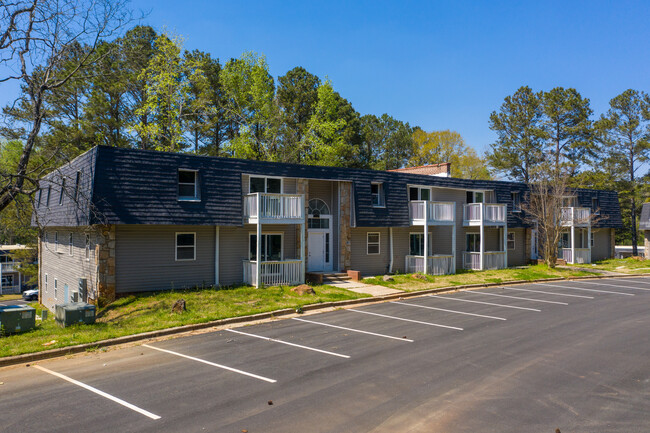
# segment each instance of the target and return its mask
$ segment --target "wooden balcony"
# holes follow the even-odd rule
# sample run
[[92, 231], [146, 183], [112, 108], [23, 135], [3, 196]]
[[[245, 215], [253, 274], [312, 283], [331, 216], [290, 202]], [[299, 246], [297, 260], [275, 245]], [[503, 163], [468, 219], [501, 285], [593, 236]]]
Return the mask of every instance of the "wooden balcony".
[[591, 222], [591, 211], [589, 208], [569, 207], [565, 207], [561, 209], [561, 225], [567, 227], [573, 226], [576, 227], [586, 227], [590, 226]]
[[244, 222], [254, 224], [258, 223], [287, 224], [300, 224], [304, 223], [304, 196], [295, 194], [250, 193], [244, 196], [243, 211]]
[[[265, 286], [290, 285], [302, 284], [302, 260], [283, 260], [281, 261], [262, 261], [260, 264], [261, 283]], [[257, 277], [257, 261], [245, 260], [243, 263], [243, 268], [244, 284], [256, 285]]]
[[[454, 272], [454, 255], [435, 255], [428, 257], [427, 268], [427, 274], [434, 275], [448, 275]], [[405, 261], [405, 268], [407, 273], [424, 273], [424, 256], [417, 256], [407, 255]]]
[[496, 204], [472, 203], [470, 204], [465, 204], [463, 211], [463, 226], [487, 226], [505, 226], [507, 223], [507, 204]]
[[453, 225], [455, 221], [455, 203], [451, 202], [417, 201], [410, 201], [409, 206], [410, 224], [413, 226], [418, 226], [429, 225]]
[[[502, 269], [506, 268], [506, 252], [500, 251], [485, 251], [483, 255], [484, 265], [482, 269], [487, 270]], [[481, 261], [479, 252], [467, 252], [463, 252], [463, 265], [464, 269], [473, 270], [481, 270]]]

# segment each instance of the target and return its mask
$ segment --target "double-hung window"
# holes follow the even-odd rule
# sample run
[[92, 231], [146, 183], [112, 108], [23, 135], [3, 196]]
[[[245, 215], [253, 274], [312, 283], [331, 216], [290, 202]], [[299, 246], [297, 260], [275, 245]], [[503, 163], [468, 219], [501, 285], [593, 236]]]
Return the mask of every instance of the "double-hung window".
[[61, 187], [60, 192], [59, 201], [59, 205], [63, 205], [64, 194], [66, 185], [66, 178], [64, 177], [62, 177]]
[[376, 255], [380, 254], [380, 232], [367, 232], [367, 255]]
[[48, 188], [46, 198], [46, 207], [48, 207], [48, 209], [50, 204], [51, 190], [51, 184]]
[[198, 172], [194, 170], [190, 170], [178, 169], [178, 200], [183, 200], [196, 201], [200, 199], [199, 195], [198, 178]]
[[507, 249], [510, 250], [515, 250], [515, 232], [511, 231], [507, 233]]
[[54, 280], [54, 298], [55, 300], [58, 299], [58, 282], [56, 278]]
[[80, 187], [81, 177], [81, 171], [77, 171], [76, 174], [75, 182], [74, 197], [75, 202], [78, 198], [79, 191]]
[[[409, 251], [409, 255], [418, 256], [424, 256], [424, 233], [410, 233]], [[432, 234], [430, 231], [428, 234], [428, 255], [431, 256], [432, 254]]]
[[91, 235], [87, 234], [85, 236], [85, 258], [88, 262], [90, 259], [90, 236]]
[[58, 252], [58, 246], [59, 242], [58, 235], [58, 231], [55, 231], [54, 234], [54, 251], [57, 252]]
[[182, 233], [176, 233], [176, 246], [175, 250], [176, 252], [175, 257], [176, 261], [192, 261], [196, 259], [196, 234], [193, 232], [184, 232]]
[[[282, 234], [262, 234], [261, 239], [261, 251], [262, 261], [278, 261], [282, 260]], [[257, 259], [257, 234], [250, 234], [249, 239], [249, 260], [256, 261]]]
[[255, 176], [251, 176], [249, 180], [249, 193], [256, 193], [258, 192], [263, 193], [271, 193], [280, 194], [282, 191], [282, 179], [280, 178], [265, 177]]
[[484, 197], [485, 195], [483, 191], [467, 191], [466, 197], [467, 203], [483, 203], [484, 201]]
[[74, 244], [73, 236], [73, 232], [70, 232], [69, 235], [69, 243], [68, 241], [69, 249], [69, 255], [72, 256], [73, 256], [74, 247], [73, 242]]
[[371, 183], [371, 187], [372, 207], [384, 207], [385, 205], [383, 184], [378, 182]]
[[599, 215], [600, 213], [600, 208], [599, 199], [596, 197], [592, 197], [591, 208], [593, 214], [595, 215]]

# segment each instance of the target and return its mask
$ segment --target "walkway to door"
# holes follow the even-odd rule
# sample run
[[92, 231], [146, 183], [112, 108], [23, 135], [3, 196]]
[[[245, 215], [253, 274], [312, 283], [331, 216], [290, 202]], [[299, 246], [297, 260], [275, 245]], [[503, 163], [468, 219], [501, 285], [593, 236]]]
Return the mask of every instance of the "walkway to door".
[[360, 282], [351, 281], [347, 280], [337, 281], [326, 282], [325, 284], [331, 285], [358, 293], [362, 293], [369, 294], [373, 296], [381, 296], [402, 293], [402, 290], [392, 289], [387, 287], [376, 285], [365, 284]]

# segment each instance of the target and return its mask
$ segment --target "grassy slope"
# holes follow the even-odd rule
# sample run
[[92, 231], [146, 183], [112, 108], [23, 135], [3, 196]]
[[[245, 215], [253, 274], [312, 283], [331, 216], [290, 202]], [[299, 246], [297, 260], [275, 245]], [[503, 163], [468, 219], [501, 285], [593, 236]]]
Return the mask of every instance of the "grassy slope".
[[4, 301], [14, 300], [18, 300], [22, 299], [22, 295], [20, 294], [8, 294], [4, 295], [0, 295], [0, 303], [2, 303]]
[[650, 260], [639, 260], [631, 258], [624, 259], [610, 259], [586, 265], [569, 265], [572, 266], [590, 268], [631, 274], [640, 273], [650, 273]]
[[569, 269], [551, 269], [543, 265], [535, 265], [519, 269], [513, 268], [497, 270], [477, 271], [459, 271], [456, 275], [433, 276], [428, 275], [423, 279], [414, 278], [411, 274], [395, 275], [393, 282], [384, 282], [382, 277], [369, 278], [363, 279], [364, 283], [377, 284], [407, 291], [411, 291], [453, 286], [470, 284], [491, 283], [500, 283], [508, 281], [541, 279], [548, 278], [578, 276], [593, 275], [593, 273]]
[[[316, 294], [300, 296], [291, 291], [289, 287], [272, 287], [259, 290], [251, 287], [240, 287], [231, 289], [163, 292], [140, 297], [132, 296], [119, 299], [106, 307], [99, 310], [96, 325], [77, 325], [66, 328], [61, 328], [55, 324], [52, 313], [44, 323], [38, 322], [35, 330], [21, 334], [7, 336], [0, 339], [0, 357], [15, 355], [92, 342], [117, 337], [190, 324], [201, 323], [231, 317], [243, 316], [286, 308], [295, 308], [309, 304], [359, 298], [368, 296], [329, 286], [315, 286]], [[171, 314], [171, 305], [180, 298], [186, 301], [187, 311], [181, 314]], [[32, 303], [39, 315], [41, 307], [36, 303]], [[54, 344], [46, 347], [42, 344], [56, 339]]]

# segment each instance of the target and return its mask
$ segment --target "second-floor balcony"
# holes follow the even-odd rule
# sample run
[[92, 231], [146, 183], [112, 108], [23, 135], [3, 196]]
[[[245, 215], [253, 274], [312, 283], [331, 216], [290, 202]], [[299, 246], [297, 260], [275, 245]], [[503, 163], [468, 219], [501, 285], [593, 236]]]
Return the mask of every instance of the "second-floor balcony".
[[469, 226], [490, 225], [497, 226], [505, 226], [507, 222], [507, 204], [502, 204], [471, 203], [464, 205], [463, 214], [463, 226]]
[[591, 221], [591, 211], [589, 208], [575, 207], [563, 207], [561, 210], [561, 225], [564, 226], [586, 227], [590, 225]]
[[250, 193], [244, 196], [243, 211], [244, 221], [248, 223], [277, 223], [275, 224], [290, 223], [297, 224], [304, 223], [304, 196], [297, 194]]
[[417, 201], [409, 201], [409, 213], [411, 225], [425, 225], [425, 221], [427, 225], [449, 225], [454, 223], [455, 219], [455, 203], [451, 202], [439, 202], [421, 200]]

